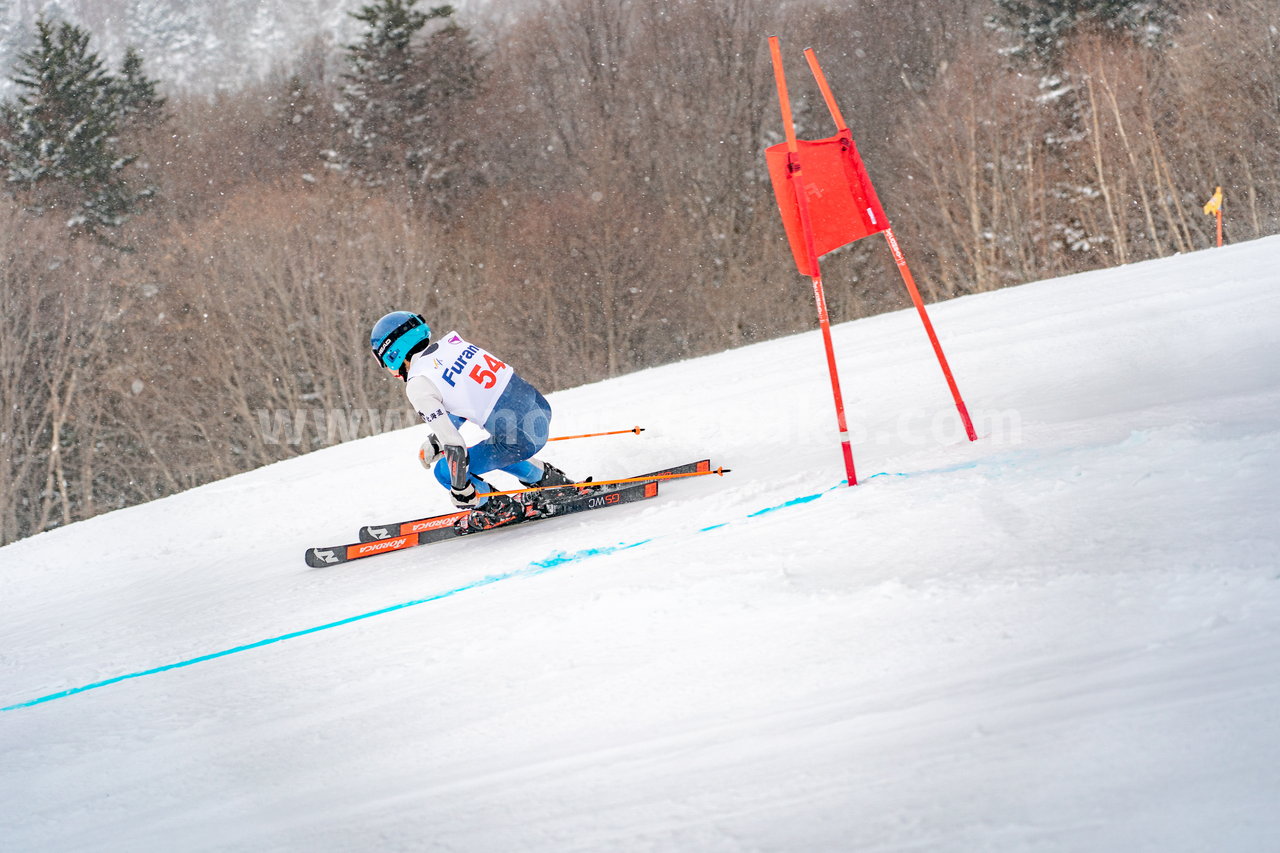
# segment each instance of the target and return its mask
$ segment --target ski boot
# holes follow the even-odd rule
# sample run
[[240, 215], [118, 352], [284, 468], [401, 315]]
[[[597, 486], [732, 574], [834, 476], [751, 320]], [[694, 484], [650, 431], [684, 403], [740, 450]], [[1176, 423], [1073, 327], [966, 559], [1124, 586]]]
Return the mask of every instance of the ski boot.
[[535, 517], [540, 513], [535, 505], [510, 495], [495, 495], [487, 499], [484, 503], [461, 518], [454, 525], [459, 533], [470, 533], [502, 526]]
[[[541, 462], [544, 470], [541, 477], [537, 482], [525, 484], [539, 490], [528, 493], [540, 512], [545, 512], [555, 503], [556, 499], [571, 495], [576, 496], [591, 494], [595, 489], [587, 487], [583, 487], [572, 489], [562, 489], [558, 487], [575, 485], [577, 481], [573, 480], [560, 469], [548, 462]], [[583, 482], [589, 482], [590, 478]]]
[[571, 479], [561, 470], [555, 466], [546, 462], [542, 462], [543, 473], [540, 479], [536, 482], [527, 485], [541, 488], [545, 488], [570, 485], [576, 481]]

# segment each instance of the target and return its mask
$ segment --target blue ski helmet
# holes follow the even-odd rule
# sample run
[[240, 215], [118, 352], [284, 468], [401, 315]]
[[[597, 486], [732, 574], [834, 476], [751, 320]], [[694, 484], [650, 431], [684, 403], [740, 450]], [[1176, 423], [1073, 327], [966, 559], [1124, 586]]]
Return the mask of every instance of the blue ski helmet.
[[384, 316], [375, 323], [370, 336], [370, 345], [375, 356], [384, 367], [399, 375], [411, 351], [430, 342], [431, 329], [423, 317], [415, 313], [404, 311], [395, 311]]

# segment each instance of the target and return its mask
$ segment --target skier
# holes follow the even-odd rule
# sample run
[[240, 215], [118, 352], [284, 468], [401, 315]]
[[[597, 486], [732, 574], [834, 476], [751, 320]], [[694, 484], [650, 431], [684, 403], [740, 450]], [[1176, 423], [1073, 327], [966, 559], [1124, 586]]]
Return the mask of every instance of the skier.
[[[539, 514], [541, 492], [483, 497], [481, 493], [495, 490], [480, 476], [496, 469], [512, 475], [524, 486], [554, 487], [573, 483], [559, 468], [533, 457], [548, 441], [551, 409], [544, 397], [507, 364], [453, 331], [433, 342], [430, 327], [420, 314], [396, 310], [376, 321], [370, 336], [371, 349], [382, 366], [406, 383], [405, 390], [412, 405], [432, 431], [418, 453], [421, 462], [449, 492], [455, 507], [471, 510], [456, 523], [464, 531], [484, 529]], [[468, 448], [458, 428], [467, 420], [482, 426], [490, 435]]]

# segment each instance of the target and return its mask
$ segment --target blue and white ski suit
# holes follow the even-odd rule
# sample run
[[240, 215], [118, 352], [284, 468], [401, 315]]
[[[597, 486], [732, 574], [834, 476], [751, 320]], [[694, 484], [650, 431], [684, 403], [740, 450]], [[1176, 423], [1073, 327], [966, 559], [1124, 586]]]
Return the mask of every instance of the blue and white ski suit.
[[[479, 492], [491, 489], [479, 476], [499, 469], [526, 483], [536, 482], [542, 474], [542, 466], [531, 459], [548, 441], [552, 409], [543, 396], [508, 365], [453, 330], [410, 359], [405, 390], [412, 405], [443, 445], [467, 446], [458, 428], [467, 421], [480, 425], [489, 433], [488, 437], [468, 447], [468, 477]], [[437, 480], [448, 489], [453, 478], [444, 457], [436, 462], [433, 472]]]

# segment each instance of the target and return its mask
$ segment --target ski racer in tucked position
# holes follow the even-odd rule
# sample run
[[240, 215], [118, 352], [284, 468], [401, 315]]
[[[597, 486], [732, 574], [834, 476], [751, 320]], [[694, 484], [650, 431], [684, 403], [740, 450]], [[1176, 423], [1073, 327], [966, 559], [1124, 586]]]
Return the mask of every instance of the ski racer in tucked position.
[[[480, 476], [497, 469], [512, 475], [524, 486], [554, 487], [573, 483], [559, 468], [533, 457], [547, 443], [552, 410], [543, 396], [507, 364], [453, 331], [433, 341], [430, 327], [420, 314], [397, 310], [379, 319], [371, 331], [370, 346], [381, 365], [404, 382], [408, 399], [432, 432], [420, 449], [419, 460], [449, 492], [455, 507], [470, 510], [456, 524], [461, 531], [481, 530], [539, 514], [538, 492], [482, 497], [482, 493], [496, 490]], [[468, 447], [458, 429], [467, 420], [486, 429], [488, 437]]]

